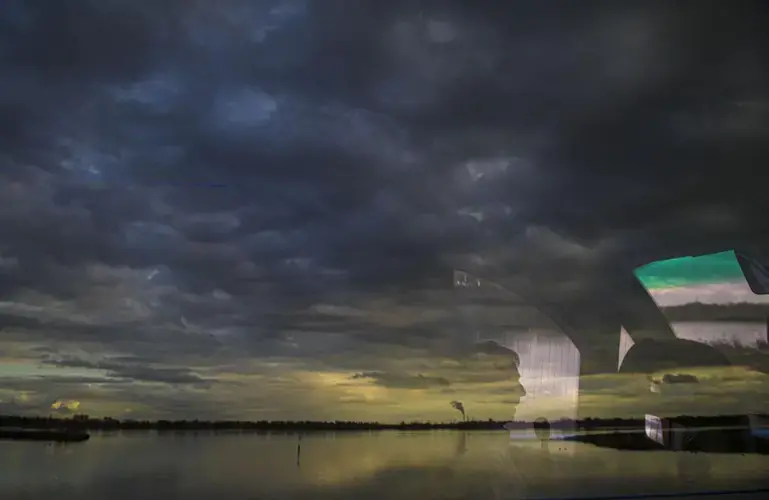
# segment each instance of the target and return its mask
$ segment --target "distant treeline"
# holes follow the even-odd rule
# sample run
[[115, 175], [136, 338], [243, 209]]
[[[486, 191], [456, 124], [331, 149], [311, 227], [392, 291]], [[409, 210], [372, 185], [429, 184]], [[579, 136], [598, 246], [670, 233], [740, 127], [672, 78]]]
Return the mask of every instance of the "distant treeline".
[[675, 306], [671, 306], [663, 308], [665, 316], [671, 321], [678, 321], [682, 322], [693, 321], [721, 321], [726, 322], [730, 321], [741, 322], [764, 322], [769, 315], [769, 304], [750, 303], [746, 302], [725, 304], [708, 304], [700, 302], [696, 302]]
[[[95, 430], [215, 431], [253, 431], [286, 432], [343, 431], [408, 430], [500, 430], [505, 425], [509, 428], [530, 429], [533, 423], [518, 421], [514, 422], [489, 420], [483, 421], [478, 420], [454, 422], [403, 422], [394, 424], [358, 421], [239, 421], [177, 420], [120, 420], [112, 418], [93, 418], [86, 415], [75, 415], [69, 418], [52, 417], [0, 416], [0, 427], [48, 429]], [[644, 418], [620, 419], [597, 419], [590, 418], [582, 420], [559, 419], [549, 422], [552, 429], [576, 429], [589, 430], [612, 429], [642, 429], [644, 425]], [[688, 425], [705, 426], [715, 426], [728, 425], [739, 417], [731, 416], [717, 416], [697, 417], [683, 416], [678, 418], [686, 421]]]

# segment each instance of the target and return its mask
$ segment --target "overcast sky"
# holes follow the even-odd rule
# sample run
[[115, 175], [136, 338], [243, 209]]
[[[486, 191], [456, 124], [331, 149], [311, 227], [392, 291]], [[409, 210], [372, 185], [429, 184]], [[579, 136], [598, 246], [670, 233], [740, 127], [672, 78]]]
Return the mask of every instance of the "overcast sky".
[[[449, 400], [471, 397], [478, 416], [509, 416], [511, 394], [496, 382], [477, 386], [469, 374], [454, 371], [445, 351], [471, 330], [458, 321], [451, 292], [452, 270], [458, 263], [478, 265], [503, 282], [520, 287], [504, 300], [611, 288], [615, 277], [654, 260], [764, 243], [767, 190], [754, 176], [769, 160], [769, 76], [765, 2], [746, 2], [734, 10], [725, 2], [572, 2], [555, 7], [544, 2], [454, 1], [170, 1], [76, 0], [58, 2], [5, 0], [0, 17], [0, 412], [73, 411], [120, 417], [454, 419]], [[720, 276], [693, 284], [679, 283], [654, 297], [677, 303], [702, 296], [702, 287], [731, 286], [737, 278]], [[608, 414], [611, 391], [602, 387], [591, 404], [597, 414]], [[537, 315], [516, 314], [508, 302], [505, 313], [522, 328]], [[720, 289], [713, 297], [743, 297]], [[490, 301], [490, 317], [503, 307]], [[595, 374], [598, 388], [608, 374]]]

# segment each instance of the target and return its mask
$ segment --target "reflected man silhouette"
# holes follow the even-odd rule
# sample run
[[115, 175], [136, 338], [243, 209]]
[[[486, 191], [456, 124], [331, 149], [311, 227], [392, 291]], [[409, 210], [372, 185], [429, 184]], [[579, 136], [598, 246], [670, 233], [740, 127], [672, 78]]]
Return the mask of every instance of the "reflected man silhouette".
[[[498, 384], [506, 389], [504, 393], [507, 413], [506, 418], [514, 419], [516, 410], [521, 398], [526, 395], [526, 391], [520, 381], [521, 376], [519, 371], [520, 359], [516, 352], [503, 346], [495, 341], [481, 341], [467, 347], [458, 359], [461, 366], [461, 375], [463, 380], [471, 384], [478, 384], [482, 386], [486, 384]], [[467, 408], [472, 408], [472, 396], [465, 399], [470, 403]]]
[[[514, 419], [516, 410], [521, 398], [527, 394], [520, 381], [520, 356], [514, 351], [493, 340], [478, 341], [480, 332], [497, 330], [498, 324], [491, 316], [486, 308], [490, 301], [512, 300], [514, 295], [498, 286], [484, 281], [478, 277], [462, 271], [454, 271], [455, 304], [458, 324], [463, 325], [456, 332], [459, 336], [454, 338], [458, 345], [460, 362], [466, 371], [463, 378], [472, 384], [509, 383], [509, 392], [505, 392], [505, 401], [510, 404], [509, 419]], [[475, 336], [475, 342], [469, 339]]]

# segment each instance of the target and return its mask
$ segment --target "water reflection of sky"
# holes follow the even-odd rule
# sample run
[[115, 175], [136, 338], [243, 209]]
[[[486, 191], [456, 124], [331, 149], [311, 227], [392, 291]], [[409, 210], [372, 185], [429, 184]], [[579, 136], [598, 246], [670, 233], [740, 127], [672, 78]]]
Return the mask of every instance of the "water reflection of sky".
[[769, 462], [766, 456], [712, 455], [659, 452], [623, 452], [576, 443], [571, 451], [563, 454], [555, 445], [546, 450], [532, 440], [512, 441], [505, 432], [440, 432], [410, 433], [386, 432], [305, 436], [302, 441], [301, 464], [296, 466], [296, 437], [280, 436], [265, 437], [228, 435], [155, 437], [150, 434], [96, 437], [84, 445], [56, 449], [31, 443], [2, 443], [0, 497], [36, 500], [55, 494], [59, 499], [135, 498], [198, 499], [215, 497], [228, 498], [474, 498], [581, 497], [662, 492], [699, 491], [709, 489], [745, 489], [762, 485]]

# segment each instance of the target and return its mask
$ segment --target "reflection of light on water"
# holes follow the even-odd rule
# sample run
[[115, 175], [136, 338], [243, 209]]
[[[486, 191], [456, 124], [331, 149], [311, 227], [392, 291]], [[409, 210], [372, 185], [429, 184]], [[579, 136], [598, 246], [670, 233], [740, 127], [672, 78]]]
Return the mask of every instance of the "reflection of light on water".
[[[149, 434], [104, 436], [97, 433], [86, 446], [72, 446], [73, 456], [52, 460], [46, 457], [42, 448], [28, 443], [6, 443], [0, 461], [4, 473], [0, 479], [0, 498], [44, 498], [54, 491], [66, 498], [102, 498], [104, 491], [117, 491], [128, 497], [158, 496], [172, 498], [336, 498], [350, 500], [362, 498], [557, 498], [627, 496], [643, 493], [682, 491], [682, 469], [690, 477], [697, 477], [696, 490], [748, 489], [765, 483], [769, 457], [760, 455], [734, 455], [652, 452], [626, 452], [580, 443], [553, 443], [544, 451], [536, 440], [511, 441], [505, 432], [472, 431], [462, 435], [458, 432], [440, 432], [336, 434], [336, 439], [326, 439], [320, 434], [306, 435], [302, 440], [302, 468], [293, 467], [297, 437], [275, 434], [268, 440], [266, 436], [218, 434], [157, 437]], [[466, 436], [466, 452], [457, 457], [457, 447]], [[572, 446], [575, 456], [563, 455], [562, 446]]]
[[533, 429], [514, 429], [509, 431], [510, 438], [514, 440], [520, 441], [529, 440], [538, 440], [535, 434]]
[[[518, 441], [536, 440], [538, 443], [540, 440], [533, 429], [514, 429], [509, 431], [509, 435], [511, 439]], [[573, 431], [567, 431], [556, 429], [552, 429], [550, 439], [552, 441], [557, 441], [562, 440], [575, 434]]]
[[438, 466], [447, 466], [457, 459], [457, 439], [465, 439], [464, 443], [459, 445], [466, 450], [458, 456], [465, 456], [468, 446], [467, 437], [453, 433], [387, 433], [369, 435], [363, 438], [353, 435], [340, 436], [333, 442], [322, 443], [323, 439], [312, 438], [304, 440], [302, 450], [302, 475], [305, 481], [315, 486], [329, 487], [350, 484], [373, 477], [382, 472], [393, 469], [402, 470]]

